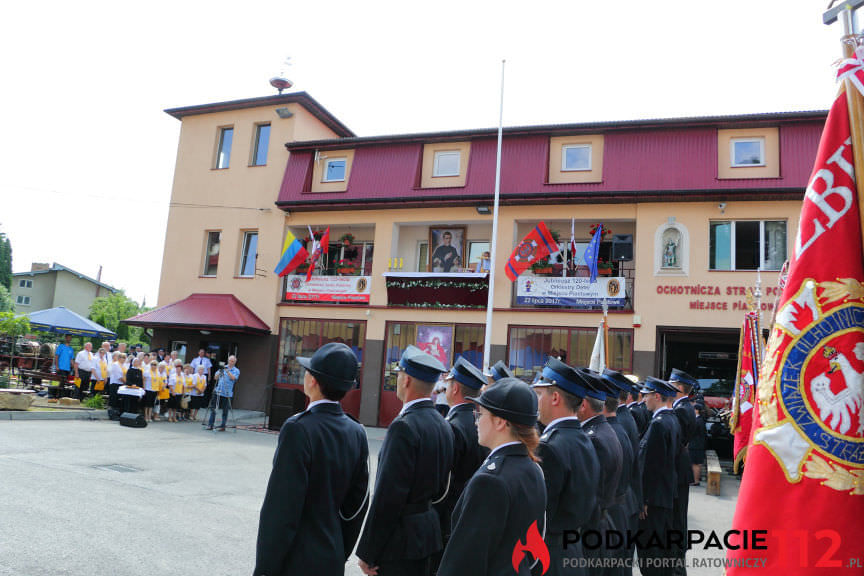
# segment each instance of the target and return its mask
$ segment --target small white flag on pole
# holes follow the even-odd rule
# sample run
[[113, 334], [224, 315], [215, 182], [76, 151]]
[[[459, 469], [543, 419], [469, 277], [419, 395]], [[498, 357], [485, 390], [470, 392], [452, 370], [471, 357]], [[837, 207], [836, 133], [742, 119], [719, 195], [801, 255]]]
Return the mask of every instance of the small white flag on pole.
[[599, 326], [591, 356], [589, 367], [592, 371], [601, 372], [606, 368], [606, 357], [604, 331], [604, 322], [601, 322]]

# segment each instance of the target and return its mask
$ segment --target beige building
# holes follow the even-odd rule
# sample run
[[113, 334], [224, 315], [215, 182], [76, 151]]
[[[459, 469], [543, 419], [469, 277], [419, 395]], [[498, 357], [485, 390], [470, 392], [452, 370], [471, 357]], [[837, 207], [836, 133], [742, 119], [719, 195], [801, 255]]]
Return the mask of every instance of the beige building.
[[118, 292], [115, 288], [55, 262], [50, 266], [46, 263], [33, 263], [29, 272], [14, 273], [12, 276], [11, 293], [16, 312], [27, 314], [37, 311], [62, 306], [77, 313], [85, 318], [89, 316], [91, 306], [95, 298]]
[[[296, 360], [329, 341], [343, 341], [355, 350], [362, 364], [358, 388], [348, 393], [342, 405], [366, 424], [385, 425], [397, 414], [393, 367], [407, 344], [421, 345], [449, 364], [460, 356], [481, 365], [489, 278], [480, 261], [492, 242], [491, 206], [495, 175], [495, 130], [480, 130], [356, 138], [330, 116], [318, 117], [304, 106], [302, 93], [262, 105], [262, 99], [168, 111], [183, 119], [159, 300], [160, 307], [198, 293], [233, 295], [269, 328], [269, 335], [217, 332], [215, 322], [158, 323], [149, 318], [162, 344], [190, 348], [227, 342], [239, 350], [241, 372], [251, 365], [256, 377], [239, 396], [245, 406], [271, 410], [275, 422], [301, 407], [302, 370]], [[609, 365], [640, 376], [666, 376], [674, 366], [692, 372], [708, 390], [730, 388], [737, 358], [738, 333], [747, 305], [746, 292], [762, 277], [764, 311], [770, 321], [779, 271], [791, 251], [800, 207], [826, 113], [812, 112], [507, 128], [504, 133], [490, 362], [504, 360], [521, 377], [529, 380], [550, 354], [574, 364], [587, 364], [606, 300], [609, 310]], [[317, 237], [329, 229], [329, 249], [307, 283], [304, 268], [280, 280], [273, 273], [287, 229], [308, 246], [310, 228]], [[514, 283], [505, 275], [513, 248], [542, 222], [556, 236], [561, 255], [525, 271]], [[597, 223], [609, 230], [601, 241], [599, 281], [591, 284], [583, 254]], [[256, 126], [269, 120], [273, 127], [267, 166], [253, 166]], [[229, 169], [219, 166], [225, 127], [236, 129]], [[245, 263], [250, 231], [258, 233], [255, 272]], [[275, 109], [287, 105], [293, 117], [274, 121]], [[572, 229], [576, 250], [568, 249]]]

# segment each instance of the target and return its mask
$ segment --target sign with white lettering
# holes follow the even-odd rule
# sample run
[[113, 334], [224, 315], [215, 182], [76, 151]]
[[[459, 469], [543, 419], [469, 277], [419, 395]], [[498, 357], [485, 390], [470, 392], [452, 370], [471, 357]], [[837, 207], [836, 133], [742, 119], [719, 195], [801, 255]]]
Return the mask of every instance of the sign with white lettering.
[[567, 307], [591, 307], [602, 306], [604, 299], [609, 306], [621, 306], [625, 304], [626, 281], [624, 277], [598, 277], [594, 284], [590, 283], [590, 277], [554, 277], [520, 276], [517, 281], [516, 305], [541, 305]]
[[325, 302], [347, 302], [368, 303], [370, 299], [371, 276], [312, 276], [308, 283], [303, 275], [289, 275], [287, 281], [285, 299], [292, 301]]

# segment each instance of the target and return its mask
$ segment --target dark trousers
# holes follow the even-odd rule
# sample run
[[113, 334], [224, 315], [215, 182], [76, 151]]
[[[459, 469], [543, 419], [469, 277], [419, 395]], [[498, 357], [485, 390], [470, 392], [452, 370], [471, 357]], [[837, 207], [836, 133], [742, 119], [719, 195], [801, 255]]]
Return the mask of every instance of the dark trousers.
[[378, 567], [378, 576], [428, 576], [430, 573], [430, 559], [427, 558], [419, 560], [404, 560], [381, 563]]
[[[591, 573], [580, 561], [584, 561], [585, 556], [582, 546], [581, 540], [574, 544], [570, 542], [565, 550], [563, 546], [564, 532], [546, 533], [546, 542], [550, 555], [550, 566], [544, 576], [586, 576]], [[539, 576], [543, 573], [543, 565], [538, 561], [531, 570], [532, 575]]]
[[648, 506], [647, 518], [640, 520], [639, 529], [642, 533], [637, 542], [637, 549], [641, 574], [645, 576], [672, 576], [674, 572], [673, 563], [679, 559], [666, 547], [668, 533], [672, 528], [672, 510], [652, 506]]
[[[687, 520], [689, 504], [689, 484], [679, 484], [677, 488], [677, 496], [674, 500], [672, 523], [673, 529], [680, 532], [685, 535], [686, 542], [687, 524]], [[672, 551], [677, 557], [683, 560], [686, 555], [686, 545], [681, 547], [674, 547]], [[676, 567], [674, 574], [682, 576], [686, 576], [686, 568], [682, 562], [680, 566]]]
[[90, 371], [82, 370], [78, 369], [78, 376], [80, 380], [80, 387], [78, 391], [78, 398], [83, 399], [85, 395], [89, 392], [91, 373]]
[[118, 391], [121, 384], [109, 384], [109, 398], [108, 405], [115, 410], [119, 410], [121, 406], [119, 405], [121, 404], [119, 398]]
[[[228, 410], [230, 406], [231, 397], [217, 396], [218, 404], [218, 408], [222, 410], [222, 421], [220, 427], [224, 429], [226, 427]], [[208, 426], [212, 428], [214, 425], [216, 414], [216, 409], [212, 409], [210, 413], [209, 422]]]

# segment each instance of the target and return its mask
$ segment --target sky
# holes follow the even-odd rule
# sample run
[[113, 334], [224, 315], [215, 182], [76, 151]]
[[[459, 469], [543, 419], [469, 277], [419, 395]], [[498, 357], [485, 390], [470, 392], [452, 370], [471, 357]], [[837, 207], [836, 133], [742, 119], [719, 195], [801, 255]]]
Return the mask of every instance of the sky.
[[256, 2], [179, 0], [142, 2], [17, 2], [5, 7], [0, 32], [0, 53], [4, 54], [0, 101], [5, 111], [0, 149], [0, 229], [12, 239], [14, 272], [29, 270], [31, 262], [56, 262], [95, 278], [101, 265], [103, 280], [151, 307], [156, 304], [180, 122], [162, 112], [167, 108], [270, 95], [270, 77], [283, 73], [360, 136], [491, 127], [498, 123], [502, 59], [506, 60], [504, 126], [827, 109], [835, 93], [833, 62], [841, 56], [840, 25], [821, 24], [826, 0], [622, 1], [508, 2], [438, 0], [434, 3], [398, 1]]

